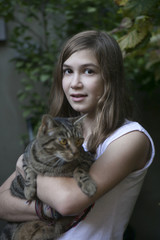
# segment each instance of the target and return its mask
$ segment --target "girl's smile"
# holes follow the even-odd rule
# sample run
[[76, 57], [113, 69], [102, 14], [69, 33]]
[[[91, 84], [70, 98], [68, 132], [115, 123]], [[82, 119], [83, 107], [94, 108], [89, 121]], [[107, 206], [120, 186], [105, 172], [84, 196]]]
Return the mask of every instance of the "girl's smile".
[[102, 96], [103, 92], [103, 84], [98, 63], [92, 51], [88, 49], [89, 50], [85, 49], [85, 50], [78, 51], [74, 53], [64, 62], [63, 67], [63, 78], [62, 83], [64, 92], [69, 102], [73, 109], [79, 112], [87, 113], [93, 113], [96, 108], [97, 103], [100, 97]]
[[78, 102], [80, 102], [84, 100], [87, 96], [88, 95], [80, 94], [76, 93], [78, 94], [72, 94], [70, 95], [73, 101]]

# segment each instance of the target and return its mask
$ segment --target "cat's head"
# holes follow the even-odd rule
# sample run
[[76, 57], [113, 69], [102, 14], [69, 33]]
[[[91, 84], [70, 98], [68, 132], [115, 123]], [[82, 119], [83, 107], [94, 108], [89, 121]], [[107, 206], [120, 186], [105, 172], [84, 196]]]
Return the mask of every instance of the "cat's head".
[[46, 152], [47, 154], [51, 155], [53, 154], [57, 156], [55, 157], [61, 158], [65, 161], [71, 161], [75, 158], [77, 158], [79, 154], [80, 148], [82, 148], [83, 140], [82, 123], [81, 125], [82, 120], [83, 119], [79, 117], [77, 118], [53, 118], [52, 116], [48, 115], [44, 115], [42, 118], [42, 122], [37, 135], [37, 139]]

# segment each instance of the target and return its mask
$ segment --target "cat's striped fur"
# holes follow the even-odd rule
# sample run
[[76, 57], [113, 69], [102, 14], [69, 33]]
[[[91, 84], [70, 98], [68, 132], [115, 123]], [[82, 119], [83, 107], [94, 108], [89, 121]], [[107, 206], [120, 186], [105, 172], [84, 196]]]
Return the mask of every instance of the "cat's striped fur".
[[[15, 196], [29, 200], [37, 199], [36, 192], [36, 180], [37, 174], [52, 176], [59, 176], [74, 177], [82, 191], [90, 197], [96, 192], [96, 186], [94, 181], [89, 177], [88, 171], [94, 160], [92, 155], [84, 150], [82, 146], [83, 141], [81, 121], [73, 118], [53, 118], [49, 115], [44, 115], [36, 138], [28, 146], [24, 154], [23, 162], [23, 166], [25, 174], [25, 182], [21, 175], [17, 176], [12, 183], [11, 188], [11, 193]], [[63, 232], [67, 230], [67, 226], [73, 221], [73, 217], [61, 217], [51, 226], [44, 222], [39, 220], [26, 223], [18, 224], [18, 227], [10, 239], [2, 233], [0, 240], [30, 240], [28, 239], [37, 240], [54, 240]]]

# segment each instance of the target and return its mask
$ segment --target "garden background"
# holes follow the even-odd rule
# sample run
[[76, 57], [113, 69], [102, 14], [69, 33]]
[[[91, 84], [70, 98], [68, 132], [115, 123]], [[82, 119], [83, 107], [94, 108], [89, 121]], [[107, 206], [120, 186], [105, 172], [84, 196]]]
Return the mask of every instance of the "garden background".
[[[160, 40], [160, 0], [154, 0], [54, 0], [34, 0], [30, 1], [18, 0], [0, 0], [0, 134], [0, 185], [14, 171], [17, 158], [23, 152], [26, 145], [36, 132], [41, 116], [48, 111], [48, 99], [54, 68], [56, 64], [58, 53], [65, 40], [74, 34], [80, 31], [92, 29], [102, 30], [106, 31], [116, 38], [123, 52], [127, 84], [130, 90], [130, 95], [135, 107], [134, 116], [150, 133], [155, 143], [156, 151], [156, 157], [146, 177], [142, 191], [138, 200], [132, 217], [130, 223], [132, 235], [130, 239], [143, 240], [160, 240], [160, 234], [159, 226], [160, 222], [160, 191], [159, 187], [160, 177], [160, 164], [159, 160], [160, 150], [159, 146], [160, 138]], [[4, 224], [1, 220], [0, 224], [1, 228]]]

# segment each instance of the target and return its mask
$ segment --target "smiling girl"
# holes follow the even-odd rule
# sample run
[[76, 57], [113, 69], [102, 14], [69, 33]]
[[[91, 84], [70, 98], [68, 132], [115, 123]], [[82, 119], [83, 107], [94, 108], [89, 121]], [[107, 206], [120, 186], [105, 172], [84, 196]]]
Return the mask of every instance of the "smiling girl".
[[[124, 78], [122, 54], [116, 41], [105, 32], [93, 31], [86, 31], [77, 34], [67, 41], [60, 55], [54, 80], [51, 91], [51, 103], [50, 112], [53, 117], [58, 116], [64, 117], [75, 116], [88, 113], [86, 117], [83, 121], [84, 149], [89, 151], [95, 155], [95, 161], [90, 170], [90, 174], [97, 184], [97, 193], [92, 197], [88, 197], [82, 193], [73, 178], [58, 178], [37, 176], [37, 194], [41, 201], [54, 208], [63, 215], [76, 215], [95, 202], [95, 204], [84, 220], [80, 221], [76, 226], [65, 233], [58, 239], [63, 240], [68, 240], [72, 239], [81, 240], [122, 240], [124, 232], [126, 228], [144, 180], [148, 168], [152, 163], [154, 155], [154, 147], [152, 139], [146, 130], [138, 123], [130, 120], [130, 110], [129, 101], [126, 97]], [[12, 221], [25, 221], [37, 218], [34, 207], [34, 202], [29, 206], [25, 205], [23, 200], [16, 199], [10, 195], [9, 191], [1, 191], [0, 200], [0, 218]], [[14, 176], [14, 173], [1, 187], [2, 190], [8, 189]], [[21, 168], [21, 157], [17, 165]]]

